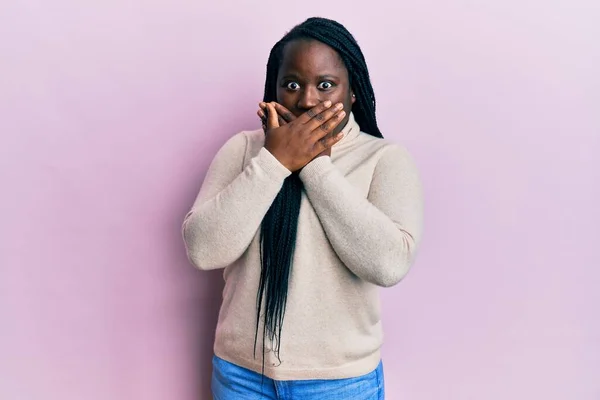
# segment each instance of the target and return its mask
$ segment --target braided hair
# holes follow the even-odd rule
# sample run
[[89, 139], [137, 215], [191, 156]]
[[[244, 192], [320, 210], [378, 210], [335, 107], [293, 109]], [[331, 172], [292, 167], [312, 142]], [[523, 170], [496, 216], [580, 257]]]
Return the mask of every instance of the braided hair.
[[[262, 221], [260, 237], [261, 247], [261, 272], [257, 297], [257, 314], [254, 347], [254, 357], [256, 357], [256, 347], [263, 301], [265, 305], [264, 309], [263, 344], [262, 348], [264, 373], [265, 342], [267, 338], [273, 343], [273, 351], [281, 363], [279, 355], [282, 329], [287, 297], [288, 285], [295, 245], [303, 186], [298, 171], [286, 178], [282, 187]], [[277, 82], [278, 72], [283, 60], [284, 48], [288, 43], [298, 40], [316, 40], [329, 46], [338, 53], [348, 72], [350, 86], [357, 99], [352, 107], [352, 112], [362, 131], [376, 137], [383, 137], [376, 123], [376, 106], [375, 97], [364, 56], [357, 42], [347, 29], [339, 23], [329, 19], [313, 17], [296, 26], [273, 46], [268, 60], [263, 102], [277, 101]]]

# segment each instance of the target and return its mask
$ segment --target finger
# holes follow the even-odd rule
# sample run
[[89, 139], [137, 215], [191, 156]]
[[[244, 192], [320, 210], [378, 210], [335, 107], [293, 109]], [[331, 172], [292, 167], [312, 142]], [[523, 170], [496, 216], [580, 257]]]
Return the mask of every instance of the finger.
[[[262, 110], [259, 110], [257, 113], [258, 117], [262, 120], [260, 121], [266, 122], [267, 118], [265, 114]], [[278, 120], [279, 126], [281, 126], [287, 123], [287, 122], [282, 116], [278, 115]]]
[[261, 123], [263, 127], [263, 131], [267, 132], [266, 131], [267, 127], [267, 117], [263, 111], [261, 110], [259, 110], [256, 114], [260, 119], [260, 123]]
[[264, 121], [266, 122], [267, 118], [266, 113], [267, 115], [267, 106], [265, 102], [260, 102], [259, 105], [260, 108], [257, 113], [260, 118]]
[[276, 102], [272, 102], [272, 103], [277, 111], [277, 112], [286, 122], [290, 122], [296, 119], [296, 118], [287, 108], [280, 104]]
[[268, 130], [272, 129], [277, 128], [281, 125], [279, 125], [278, 117], [277, 113], [274, 107], [269, 103], [267, 103], [265, 111], [266, 112], [267, 120], [267, 128]]
[[331, 119], [335, 116], [341, 111], [343, 110], [343, 103], [338, 103], [333, 106], [316, 115], [312, 120], [306, 123], [311, 131], [317, 129], [327, 123]]
[[316, 116], [320, 114], [327, 109], [331, 107], [332, 103], [328, 100], [326, 101], [321, 103], [311, 109], [297, 118], [298, 122], [304, 124], [309, 122]]
[[346, 115], [345, 111], [341, 110], [328, 119], [317, 125], [312, 132], [312, 135], [314, 135], [314, 140], [319, 140], [323, 138], [328, 135], [335, 130], [342, 121]]
[[344, 136], [343, 132], [339, 132], [338, 134], [334, 136], [330, 136], [322, 138], [316, 142], [314, 146], [314, 150], [315, 156], [330, 148], [342, 139]]
[[261, 124], [263, 132], [266, 133], [267, 129], [267, 118], [265, 114], [262, 110], [259, 110], [257, 113], [261, 121]]

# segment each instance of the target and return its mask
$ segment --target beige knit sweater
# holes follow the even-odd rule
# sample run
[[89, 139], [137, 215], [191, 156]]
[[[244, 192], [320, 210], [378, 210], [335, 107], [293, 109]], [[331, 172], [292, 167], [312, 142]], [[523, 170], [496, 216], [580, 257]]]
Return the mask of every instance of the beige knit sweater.
[[[375, 369], [381, 357], [382, 332], [378, 286], [389, 287], [399, 282], [406, 274], [413, 260], [422, 232], [422, 191], [415, 165], [404, 148], [361, 132], [352, 115], [344, 130], [345, 137], [333, 147], [331, 157], [319, 157], [303, 168], [300, 175], [305, 187], [301, 204], [296, 245], [289, 285], [288, 298], [281, 339], [280, 363], [271, 348], [271, 344], [266, 342], [265, 375], [276, 380], [333, 379], [361, 376]], [[214, 347], [215, 355], [238, 365], [260, 373], [262, 368], [261, 324], [255, 359], [253, 355], [256, 323], [256, 298], [261, 267], [259, 229], [262, 220], [290, 172], [264, 148], [264, 133], [259, 130], [240, 133], [229, 140], [218, 153], [211, 165], [195, 203], [183, 222], [183, 234], [190, 261], [202, 270], [224, 268], [225, 282]]]

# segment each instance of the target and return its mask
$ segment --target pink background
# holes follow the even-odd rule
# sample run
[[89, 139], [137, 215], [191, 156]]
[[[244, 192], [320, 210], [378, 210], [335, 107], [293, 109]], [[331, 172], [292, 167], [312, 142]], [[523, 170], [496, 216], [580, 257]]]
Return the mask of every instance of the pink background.
[[212, 156], [228, 137], [242, 129], [258, 127], [256, 104], [261, 98], [268, 49], [291, 27], [314, 13], [339, 19], [356, 35], [366, 54], [379, 102], [379, 123], [389, 139], [405, 143], [419, 163], [426, 194], [426, 232], [417, 264], [401, 285], [383, 292], [386, 341], [384, 352], [388, 398], [417, 400], [600, 399], [600, 77], [600, 4], [597, 0], [369, 1], [355, 7], [339, 0], [305, 2], [298, 6], [272, 1], [231, 3], [152, 0], [95, 2], [22, 0], [1, 4], [0, 21], [0, 396], [1, 400], [187, 400], [208, 398], [211, 347], [221, 288], [221, 273], [201, 273], [187, 263], [180, 234], [181, 220], [195, 197]]

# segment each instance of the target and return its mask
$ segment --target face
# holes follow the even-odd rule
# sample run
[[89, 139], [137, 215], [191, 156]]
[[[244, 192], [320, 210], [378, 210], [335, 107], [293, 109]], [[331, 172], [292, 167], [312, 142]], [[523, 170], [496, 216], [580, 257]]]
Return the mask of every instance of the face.
[[337, 52], [330, 47], [318, 41], [312, 40], [297, 40], [287, 44], [283, 51], [283, 61], [278, 72], [277, 102], [281, 104], [292, 112], [295, 116], [299, 116], [324, 101], [329, 100], [334, 104], [342, 102], [347, 115], [332, 134], [338, 133], [345, 126], [355, 99], [352, 94], [349, 82], [348, 72]]

